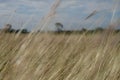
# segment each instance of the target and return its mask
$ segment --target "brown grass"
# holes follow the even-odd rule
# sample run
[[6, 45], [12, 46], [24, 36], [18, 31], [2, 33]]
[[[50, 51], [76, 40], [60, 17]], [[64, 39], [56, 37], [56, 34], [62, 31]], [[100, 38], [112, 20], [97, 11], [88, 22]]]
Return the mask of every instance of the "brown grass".
[[72, 35], [61, 34], [43, 33], [35, 35], [28, 36], [28, 34], [24, 35], [25, 34], [21, 34], [17, 39], [15, 35], [16, 34], [10, 34], [5, 33], [7, 34], [1, 34], [0, 37], [0, 80], [120, 80], [120, 33], [116, 34], [108, 34], [100, 33], [87, 35], [83, 34], [84, 35], [78, 34], [70, 34]]

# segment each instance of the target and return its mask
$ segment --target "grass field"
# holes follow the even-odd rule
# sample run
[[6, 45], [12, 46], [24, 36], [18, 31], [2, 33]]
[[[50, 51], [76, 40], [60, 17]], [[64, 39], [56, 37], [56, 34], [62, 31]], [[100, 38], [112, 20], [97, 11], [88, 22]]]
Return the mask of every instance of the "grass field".
[[0, 80], [120, 80], [120, 33], [114, 33], [102, 32], [104, 33], [88, 34], [69, 34], [71, 35], [65, 34], [55, 34], [51, 33], [25, 34], [20, 34], [19, 37], [15, 34], [4, 33], [0, 35]]

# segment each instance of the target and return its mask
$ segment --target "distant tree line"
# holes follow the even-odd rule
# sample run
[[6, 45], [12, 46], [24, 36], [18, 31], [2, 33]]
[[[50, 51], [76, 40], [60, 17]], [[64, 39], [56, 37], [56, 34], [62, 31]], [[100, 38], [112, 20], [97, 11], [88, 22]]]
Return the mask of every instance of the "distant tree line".
[[[59, 31], [55, 31], [55, 33], [61, 33], [70, 34], [74, 33], [81, 34], [85, 33], [88, 34], [97, 33], [101, 33], [109, 29], [99, 27], [94, 29], [89, 29], [83, 28], [80, 30], [73, 30], [75, 31], [69, 30]], [[116, 33], [120, 33], [120, 29], [114, 29], [113, 32]]]
[[0, 31], [6, 33], [20, 33], [18, 32], [23, 33], [28, 33], [30, 32], [26, 29], [13, 29], [11, 24], [6, 24]]
[[[84, 33], [88, 34], [95, 33], [99, 33], [104, 31], [107, 30], [106, 28], [98, 27], [94, 29], [89, 30], [91, 29], [82, 28], [81, 30], [73, 30], [75, 31], [69, 30], [63, 30], [63, 28], [64, 28], [62, 23], [58, 22], [56, 24], [55, 22], [56, 29], [55, 33], [64, 33], [68, 34], [75, 33]], [[120, 29], [115, 29], [114, 31], [115, 33], [119, 33], [120, 31]]]
[[[62, 23], [58, 22], [56, 24], [55, 22], [56, 30], [57, 31], [49, 31], [51, 34], [51, 32], [54, 33], [63, 33], [67, 34], [76, 33], [82, 34], [83, 33], [89, 34], [94, 33], [100, 33], [106, 30], [108, 29], [106, 29], [101, 27], [97, 27], [97, 28], [89, 30], [90, 29], [83, 28], [80, 30], [73, 30], [75, 31], [69, 30], [64, 30], [64, 27]], [[28, 33], [30, 32], [26, 29], [13, 29], [11, 24], [6, 24], [0, 31], [0, 32], [9, 33], [25, 33], [23, 34]], [[120, 29], [117, 29], [113, 31], [116, 33], [120, 33]], [[39, 31], [38, 29], [38, 33], [40, 32], [44, 32], [43, 31]]]

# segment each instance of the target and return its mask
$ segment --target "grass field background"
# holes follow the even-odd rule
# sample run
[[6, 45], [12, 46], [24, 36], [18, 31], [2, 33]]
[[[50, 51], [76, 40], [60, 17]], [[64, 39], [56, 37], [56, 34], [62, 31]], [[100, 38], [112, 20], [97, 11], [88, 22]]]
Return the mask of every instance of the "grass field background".
[[0, 38], [0, 80], [120, 80], [120, 33], [110, 33], [106, 31], [104, 32], [93, 34], [84, 34], [86, 33], [80, 34], [76, 34], [74, 33], [69, 35], [67, 34], [63, 34], [44, 33], [30, 34], [32, 33], [26, 34], [21, 34], [20, 33], [19, 38], [17, 34], [11, 33], [1, 33]]

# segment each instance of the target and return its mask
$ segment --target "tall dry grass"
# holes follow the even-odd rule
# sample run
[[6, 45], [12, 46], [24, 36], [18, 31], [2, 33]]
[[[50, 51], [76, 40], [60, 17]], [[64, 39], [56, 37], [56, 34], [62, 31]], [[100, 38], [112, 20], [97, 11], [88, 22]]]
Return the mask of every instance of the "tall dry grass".
[[27, 34], [21, 34], [18, 39], [17, 37], [16, 39], [16, 34], [1, 34], [0, 37], [0, 80], [120, 80], [120, 33], [114, 34], [116, 33], [110, 34], [109, 35], [106, 31], [105, 33], [89, 34], [91, 35], [81, 34], [73, 34], [69, 35], [63, 34], [43, 33], [39, 33], [35, 36], [34, 34], [29, 37], [29, 35]]
[[[56, 0], [56, 2], [51, 6], [53, 6], [46, 16], [42, 19], [40, 24], [38, 24], [33, 32], [29, 34], [18, 34], [0, 33], [0, 80], [120, 80], [120, 33], [114, 33], [113, 29], [108, 29], [108, 30], [102, 33], [92, 34], [85, 34], [88, 32], [86, 32], [82, 34], [73, 34], [69, 35], [65, 34], [42, 33], [34, 33], [34, 31], [39, 29], [44, 30], [44, 28], [48, 27], [49, 23], [52, 19], [55, 16], [57, 7], [60, 5], [60, 0]], [[100, 22], [98, 21], [98, 23], [102, 23]], [[100, 21], [102, 21], [101, 18]]]

